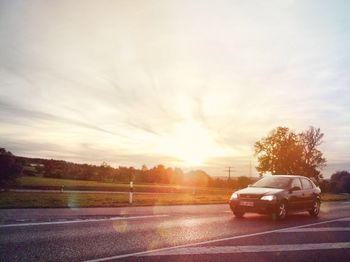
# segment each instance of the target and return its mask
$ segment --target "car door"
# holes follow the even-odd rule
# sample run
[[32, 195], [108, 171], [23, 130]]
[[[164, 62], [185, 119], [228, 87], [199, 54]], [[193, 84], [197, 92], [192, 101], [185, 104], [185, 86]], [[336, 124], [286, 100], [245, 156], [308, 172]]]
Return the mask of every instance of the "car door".
[[302, 205], [303, 209], [308, 209], [312, 208], [313, 200], [314, 200], [313, 189], [313, 184], [306, 178], [301, 178], [301, 181], [303, 189], [302, 191], [303, 203]]
[[[303, 208], [303, 192], [301, 182], [299, 178], [294, 178], [291, 183], [290, 188], [288, 205], [290, 210], [298, 210]], [[297, 188], [295, 187], [299, 187], [299, 190], [292, 190], [292, 188]]]

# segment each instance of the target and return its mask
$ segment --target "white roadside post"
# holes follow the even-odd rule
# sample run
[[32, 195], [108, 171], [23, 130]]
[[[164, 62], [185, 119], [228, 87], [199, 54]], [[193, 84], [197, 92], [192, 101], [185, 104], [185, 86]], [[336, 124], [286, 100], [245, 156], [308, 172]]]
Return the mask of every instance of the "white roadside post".
[[133, 181], [130, 181], [130, 185], [129, 198], [129, 204], [132, 205], [133, 199]]

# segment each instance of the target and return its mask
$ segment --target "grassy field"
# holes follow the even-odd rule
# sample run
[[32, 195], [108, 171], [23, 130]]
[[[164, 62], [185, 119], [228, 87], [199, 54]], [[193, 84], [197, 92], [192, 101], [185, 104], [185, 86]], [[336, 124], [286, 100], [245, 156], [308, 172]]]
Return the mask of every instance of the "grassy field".
[[[25, 208], [52, 207], [56, 208], [63, 207], [77, 208], [84, 207], [113, 207], [128, 206], [128, 194], [91, 193], [69, 193], [65, 192], [61, 193], [13, 192], [0, 192], [0, 208]], [[230, 194], [226, 193], [216, 194], [155, 194], [134, 194], [134, 206], [155, 205], [153, 206], [162, 205], [195, 204], [211, 204], [228, 203]], [[335, 194], [330, 194], [322, 194], [322, 201], [339, 201], [350, 200], [349, 195]]]
[[350, 195], [348, 194], [340, 194], [326, 193], [322, 193], [321, 197], [322, 201], [343, 201], [350, 200]]
[[[0, 208], [27, 208], [31, 207], [35, 208], [42, 207], [68, 207], [72, 208], [87, 207], [113, 207], [128, 206], [128, 194], [89, 193], [45, 193], [13, 192], [0, 192]], [[228, 203], [230, 195], [229, 193], [216, 194], [158, 194], [134, 194], [134, 206], [156, 205], [168, 205], [191, 204], [221, 204]], [[335, 194], [330, 194], [322, 194], [322, 201], [339, 201], [350, 200], [349, 195]]]
[[[92, 193], [45, 193], [13, 192], [0, 192], [0, 208], [13, 208], [46, 207], [68, 207], [72, 208], [89, 207], [113, 207], [128, 206], [128, 194], [116, 194], [100, 193], [96, 194]], [[160, 205], [193, 204], [204, 204], [227, 203], [230, 196], [229, 194], [168, 194], [158, 194], [134, 194], [134, 200], [133, 205], [137, 206], [148, 205]]]
[[129, 185], [125, 184], [120, 184], [106, 183], [94, 181], [77, 180], [59, 179], [52, 178], [36, 177], [32, 177], [28, 176], [26, 177], [19, 177], [16, 181], [18, 186], [60, 186], [64, 185], [66, 187], [97, 187], [95, 188], [104, 187], [126, 187]]
[[[18, 188], [56, 189], [60, 189], [63, 185], [65, 190], [86, 190], [109, 191], [129, 191], [129, 184], [125, 184], [107, 183], [94, 181], [76, 180], [60, 179], [37, 177], [20, 177], [16, 180]], [[227, 188], [224, 189], [220, 188], [215, 188], [199, 187], [195, 188], [190, 186], [164, 185], [158, 184], [140, 184], [134, 183], [134, 190], [138, 192], [152, 192], [175, 193], [191, 193], [195, 190], [197, 193], [216, 194], [221, 194], [222, 192], [229, 193], [233, 190]]]
[[[74, 208], [83, 207], [109, 207], [128, 206], [128, 194], [93, 193], [43, 192], [0, 192], [0, 208], [18, 208], [41, 207], [70, 207]], [[210, 188], [205, 187], [197, 188], [186, 186], [162, 185], [152, 184], [134, 184], [134, 192], [151, 192], [155, 194], [134, 194], [134, 198], [133, 205], [139, 206], [142, 205], [158, 205], [181, 204], [199, 204], [222, 203], [227, 203], [230, 196], [233, 190], [230, 189]], [[73, 180], [35, 177], [21, 177], [16, 180], [18, 188], [33, 189], [60, 189], [63, 185], [65, 190], [73, 190], [122, 191], [129, 192], [129, 184], [124, 184], [106, 183], [94, 181]], [[169, 194], [156, 194], [158, 193], [171, 193]]]
[[[69, 207], [73, 208], [86, 207], [111, 207], [128, 206], [128, 194], [92, 193], [44, 192], [46, 193], [32, 192], [0, 192], [0, 208], [8, 208]], [[196, 188], [183, 186], [135, 184], [135, 192], [154, 192], [154, 194], [134, 194], [134, 201], [133, 205], [137, 206], [148, 205], [154, 205], [193, 204], [210, 204], [227, 203], [231, 194], [234, 189], [204, 188]], [[18, 185], [23, 188], [34, 188], [59, 187], [64, 185], [65, 190], [71, 189], [88, 190], [104, 190], [129, 191], [129, 184], [122, 184], [104, 183], [93, 181], [70, 180], [46, 178], [34, 177], [22, 177], [17, 180]], [[322, 201], [339, 201], [350, 200], [349, 194], [334, 194], [326, 193], [322, 195]], [[156, 194], [159, 193], [177, 193], [175, 194]]]

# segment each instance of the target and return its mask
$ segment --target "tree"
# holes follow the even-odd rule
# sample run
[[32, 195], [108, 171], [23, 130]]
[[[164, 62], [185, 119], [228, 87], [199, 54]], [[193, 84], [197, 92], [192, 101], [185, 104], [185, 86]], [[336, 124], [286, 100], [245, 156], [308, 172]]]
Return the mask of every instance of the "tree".
[[255, 143], [255, 153], [258, 157], [259, 164], [257, 167], [257, 171], [261, 174], [268, 172], [271, 172], [273, 175], [278, 174], [292, 174], [296, 172], [299, 173], [299, 169], [301, 165], [302, 148], [299, 144], [297, 135], [292, 132], [286, 127], [279, 127], [272, 131], [269, 136], [266, 137]]
[[252, 179], [246, 176], [239, 176], [237, 179], [237, 187], [240, 188], [244, 188], [246, 187], [253, 182]]
[[321, 190], [323, 193], [330, 192], [331, 192], [332, 188], [330, 180], [326, 179], [320, 179], [319, 182], [319, 186]]
[[23, 163], [18, 159], [10, 152], [5, 150], [4, 148], [0, 148], [0, 186], [8, 186], [15, 182], [16, 177], [21, 174], [22, 169], [23, 167]]
[[342, 170], [344, 171], [338, 171], [333, 174], [332, 174], [331, 178], [332, 190], [333, 191], [336, 193], [350, 193], [350, 174], [348, 171]]
[[300, 134], [299, 135], [300, 141], [303, 148], [303, 162], [304, 166], [301, 175], [312, 177], [316, 178], [316, 179], [320, 178], [320, 169], [324, 167], [326, 163], [326, 161], [321, 151], [316, 148], [321, 145], [324, 134], [320, 132], [320, 128], [310, 127], [308, 130]]
[[186, 180], [185, 182], [188, 186], [189, 185], [197, 187], [205, 187], [211, 184], [212, 179], [205, 171], [201, 170], [197, 170], [188, 172], [185, 174], [187, 182]]
[[176, 168], [173, 170], [172, 181], [171, 179], [171, 184], [174, 184], [179, 185], [183, 183], [184, 177], [184, 173], [181, 168]]
[[271, 132], [268, 136], [255, 143], [255, 154], [258, 158], [258, 163], [257, 170], [261, 175], [268, 172], [274, 175], [278, 174], [297, 175], [301, 175], [314, 178], [318, 181], [320, 177], [320, 171], [325, 165], [326, 161], [321, 151], [316, 148], [322, 143], [323, 134], [319, 131], [321, 130], [310, 127], [307, 131], [297, 134], [291, 131], [286, 127], [278, 127]]

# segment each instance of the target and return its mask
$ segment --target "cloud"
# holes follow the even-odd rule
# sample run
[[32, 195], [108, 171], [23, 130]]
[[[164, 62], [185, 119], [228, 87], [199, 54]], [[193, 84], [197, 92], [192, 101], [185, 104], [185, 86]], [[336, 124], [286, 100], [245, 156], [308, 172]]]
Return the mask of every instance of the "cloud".
[[22, 1], [1, 2], [0, 15], [0, 115], [1, 121], [0, 136], [6, 136], [8, 146], [18, 140], [23, 141], [13, 146], [16, 153], [30, 152], [44, 157], [43, 147], [53, 148], [57, 157], [89, 161], [104, 158], [137, 165], [149, 162], [180, 163], [168, 153], [159, 154], [160, 142], [174, 140], [177, 131], [190, 123], [211, 138], [212, 149], [222, 148], [236, 154], [219, 157], [209, 155], [204, 167], [217, 175], [222, 171], [221, 165], [243, 165], [251, 157], [253, 143], [280, 124], [300, 132], [312, 125], [320, 128], [325, 134], [324, 152], [330, 163], [344, 162], [349, 155], [350, 139], [350, 124], [349, 120], [350, 98], [348, 87], [350, 83], [349, 65], [350, 21], [347, 11], [349, 7], [348, 1], [274, 1], [269, 4], [251, 0], [242, 2], [232, 1], [218, 1], [215, 5], [210, 1], [141, 1], [127, 2], [121, 1], [81, 2], [61, 1], [54, 3], [34, 1], [29, 4]]
[[32, 121], [38, 121], [43, 120], [47, 121], [59, 122], [64, 124], [73, 125], [94, 130], [111, 134], [115, 134], [114, 133], [96, 126], [86, 123], [73, 119], [69, 119], [64, 117], [58, 116], [51, 114], [18, 107], [7, 103], [0, 100], [0, 108], [1, 112], [0, 116], [6, 119], [6, 122], [14, 121], [16, 123], [20, 123], [14, 118], [21, 118]]

